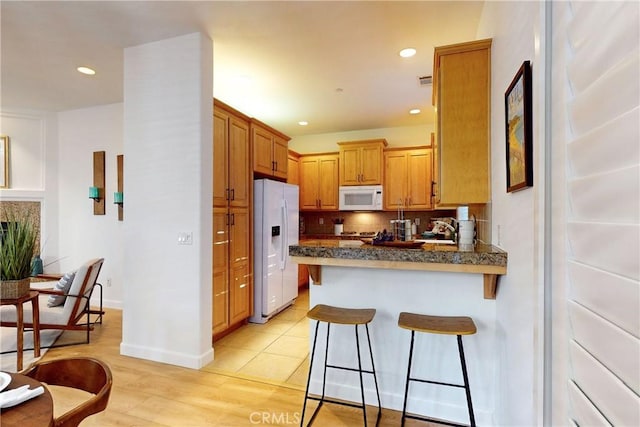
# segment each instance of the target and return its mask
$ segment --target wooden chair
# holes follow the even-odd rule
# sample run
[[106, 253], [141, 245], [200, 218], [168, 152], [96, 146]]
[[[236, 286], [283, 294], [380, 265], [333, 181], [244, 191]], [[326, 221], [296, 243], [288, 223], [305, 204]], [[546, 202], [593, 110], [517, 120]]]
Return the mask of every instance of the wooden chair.
[[[99, 310], [91, 310], [90, 305], [90, 299], [95, 288], [97, 285], [102, 293], [102, 286], [96, 281], [104, 261], [103, 257], [87, 261], [78, 269], [67, 294], [53, 289], [44, 289], [37, 287], [33, 289], [40, 291], [39, 310], [39, 316], [40, 330], [50, 329], [65, 330], [81, 330], [86, 331], [86, 343], [90, 343], [90, 333], [93, 329], [95, 323], [99, 321], [101, 324], [103, 312], [101, 303]], [[16, 312], [13, 307], [5, 306], [0, 310], [0, 325], [4, 327], [16, 327]], [[47, 300], [50, 295], [66, 296], [65, 302], [61, 306], [47, 307]], [[33, 328], [33, 318], [31, 308], [24, 306], [24, 328]], [[92, 323], [91, 318], [92, 313], [97, 316]], [[51, 282], [47, 282], [47, 286], [51, 286]]]
[[37, 363], [21, 373], [25, 375], [52, 386], [63, 386], [81, 390], [93, 394], [89, 399], [65, 413], [55, 418], [54, 427], [74, 427], [89, 416], [105, 410], [107, 406], [113, 382], [111, 370], [104, 362], [93, 358], [85, 357], [70, 358], [56, 359]]

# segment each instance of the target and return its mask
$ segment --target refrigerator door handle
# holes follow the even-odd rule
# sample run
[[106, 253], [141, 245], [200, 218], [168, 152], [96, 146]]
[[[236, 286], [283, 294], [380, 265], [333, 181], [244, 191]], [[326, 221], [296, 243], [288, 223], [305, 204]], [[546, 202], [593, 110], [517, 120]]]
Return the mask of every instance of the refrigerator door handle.
[[288, 218], [288, 208], [286, 199], [282, 199], [281, 209], [283, 229], [281, 233], [281, 238], [280, 261], [280, 269], [284, 270], [286, 266], [288, 243]]

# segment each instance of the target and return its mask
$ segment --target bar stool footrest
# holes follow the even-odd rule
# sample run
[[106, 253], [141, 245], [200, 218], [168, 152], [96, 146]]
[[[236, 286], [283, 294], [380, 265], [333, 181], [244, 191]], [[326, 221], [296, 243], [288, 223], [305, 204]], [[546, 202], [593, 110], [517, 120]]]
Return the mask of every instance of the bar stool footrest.
[[454, 387], [461, 388], [465, 388], [465, 384], [457, 384], [441, 382], [436, 381], [417, 378], [409, 378], [409, 381], [413, 381], [417, 382], [426, 383], [437, 385]]
[[330, 368], [343, 370], [355, 372], [360, 372], [369, 374], [373, 374], [375, 373], [371, 370], [363, 370], [361, 371], [356, 368], [345, 367], [341, 366], [331, 365], [326, 365], [327, 368]]

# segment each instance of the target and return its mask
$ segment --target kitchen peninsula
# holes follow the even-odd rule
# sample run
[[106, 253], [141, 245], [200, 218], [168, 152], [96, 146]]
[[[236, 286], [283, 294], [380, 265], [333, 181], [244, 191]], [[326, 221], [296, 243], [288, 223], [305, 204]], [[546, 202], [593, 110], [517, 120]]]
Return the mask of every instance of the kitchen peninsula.
[[[309, 240], [288, 248], [292, 261], [309, 266], [314, 285], [309, 287], [310, 307], [320, 304], [354, 308], [376, 308], [376, 315], [370, 327], [375, 366], [378, 377], [383, 407], [401, 411], [408, 356], [410, 334], [396, 325], [401, 311], [436, 315], [471, 316], [477, 325], [478, 333], [464, 338], [472, 396], [478, 424], [493, 425], [497, 362], [496, 335], [505, 333], [497, 328], [495, 309], [496, 286], [499, 275], [506, 274], [507, 254], [495, 246], [479, 244], [464, 249], [454, 245], [426, 244], [414, 249], [383, 247], [346, 240]], [[461, 384], [461, 377], [455, 337], [419, 333], [416, 342], [413, 376]], [[468, 423], [464, 391], [419, 383], [408, 403], [409, 412]], [[352, 328], [336, 324], [332, 329], [329, 356], [330, 364], [352, 366], [357, 360]], [[327, 396], [360, 402], [357, 377], [351, 372], [331, 372], [327, 373]], [[313, 370], [310, 387], [311, 392], [319, 392], [323, 372]], [[367, 403], [376, 401], [372, 380], [365, 382]], [[322, 326], [318, 336], [318, 345], [323, 348], [326, 332]], [[321, 362], [322, 356], [316, 354], [317, 361]], [[365, 356], [364, 367], [370, 363]], [[484, 298], [480, 297], [484, 285]]]

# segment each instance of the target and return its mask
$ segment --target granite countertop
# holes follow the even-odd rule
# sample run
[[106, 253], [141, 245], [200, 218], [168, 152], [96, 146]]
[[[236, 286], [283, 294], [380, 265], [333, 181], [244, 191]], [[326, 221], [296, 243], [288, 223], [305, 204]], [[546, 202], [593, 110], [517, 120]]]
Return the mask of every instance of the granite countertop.
[[289, 255], [298, 257], [347, 259], [365, 261], [383, 261], [440, 264], [448, 264], [507, 267], [507, 253], [495, 246], [483, 244], [470, 245], [464, 248], [460, 248], [456, 245], [452, 245], [425, 243], [421, 247], [414, 249], [376, 246], [358, 241], [335, 239], [331, 240], [318, 239], [314, 240], [301, 240], [298, 245], [289, 246]]

